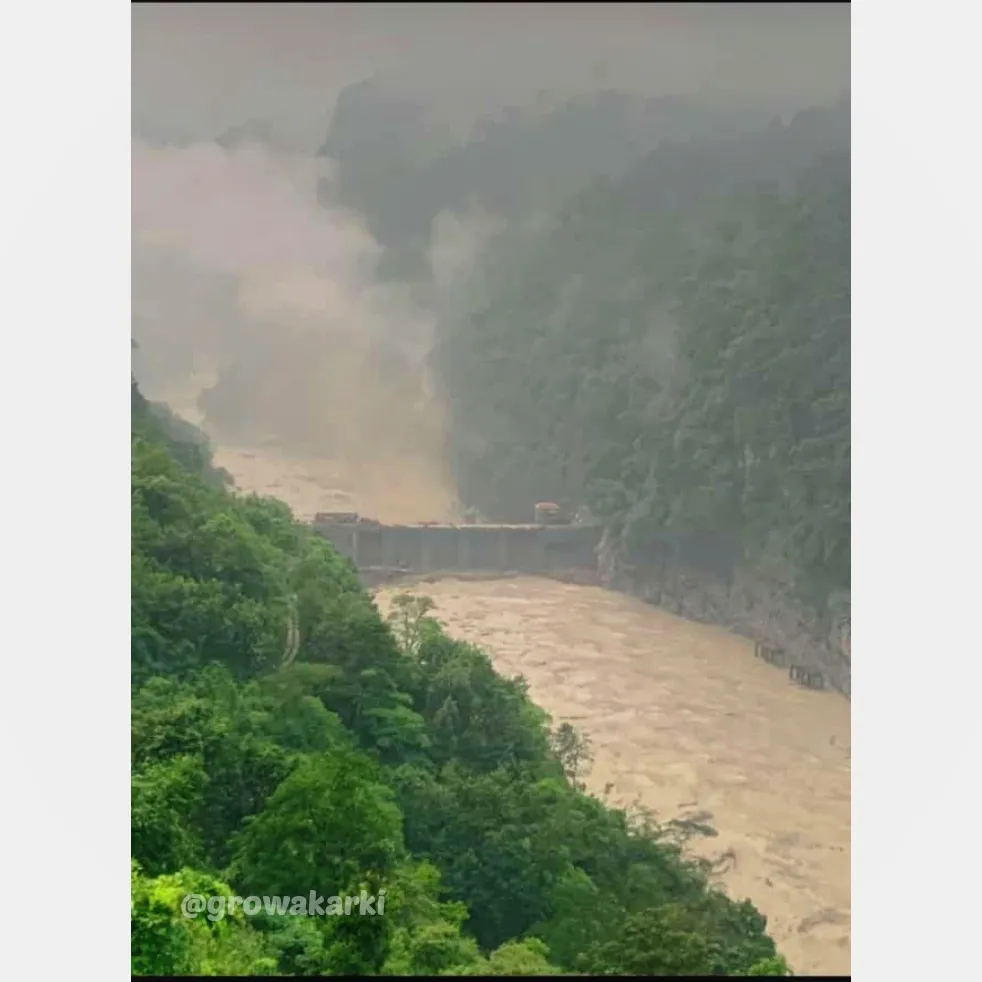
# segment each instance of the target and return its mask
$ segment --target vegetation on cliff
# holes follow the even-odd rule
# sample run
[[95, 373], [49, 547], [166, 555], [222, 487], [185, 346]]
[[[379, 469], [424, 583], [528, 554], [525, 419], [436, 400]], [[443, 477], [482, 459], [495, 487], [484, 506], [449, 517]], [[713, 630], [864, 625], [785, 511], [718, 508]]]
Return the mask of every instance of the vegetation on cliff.
[[[145, 402], [134, 386], [132, 442], [132, 966], [135, 974], [781, 974], [786, 970], [751, 903], [732, 901], [712, 885], [704, 866], [687, 859], [657, 825], [609, 808], [583, 791], [576, 775], [583, 747], [569, 731], [551, 733], [546, 715], [529, 700], [522, 682], [499, 677], [483, 651], [445, 636], [420, 601], [406, 599], [388, 624], [359, 584], [352, 566], [275, 502], [234, 495], [211, 466], [205, 443]], [[306, 916], [229, 911], [221, 919], [183, 917], [184, 895], [286, 897], [376, 895], [386, 890], [384, 915]], [[293, 628], [300, 629], [296, 659], [283, 667]]]
[[493, 242], [442, 313], [436, 362], [453, 421], [449, 447], [463, 499], [494, 519], [513, 519], [526, 513], [530, 501], [550, 497], [587, 505], [608, 524], [621, 551], [634, 563], [657, 563], [664, 552], [727, 577], [735, 564], [774, 574], [775, 583], [818, 612], [850, 586], [850, 177], [848, 106], [808, 111], [756, 133], [660, 146], [619, 180], [602, 181], [567, 202], [544, 228], [527, 229], [513, 224]]
[[432, 222], [443, 213], [465, 214], [473, 208], [510, 220], [548, 211], [601, 175], [620, 176], [649, 150], [667, 141], [743, 130], [761, 124], [762, 111], [714, 105], [709, 101], [678, 95], [650, 98], [615, 90], [603, 90], [544, 105], [506, 108], [502, 112], [482, 116], [467, 133], [448, 125], [436, 112], [405, 92], [372, 79], [347, 87], [339, 97], [321, 152], [335, 163], [337, 180], [328, 200], [359, 212], [386, 253], [383, 275], [428, 279]]

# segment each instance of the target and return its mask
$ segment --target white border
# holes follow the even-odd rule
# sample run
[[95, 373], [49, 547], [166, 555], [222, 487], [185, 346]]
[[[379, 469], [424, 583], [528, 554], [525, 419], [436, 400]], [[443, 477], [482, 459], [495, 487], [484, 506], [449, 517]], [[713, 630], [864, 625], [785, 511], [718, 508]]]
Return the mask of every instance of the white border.
[[853, 4], [853, 670], [853, 972], [860, 980], [978, 976], [976, 941], [980, 855], [976, 818], [982, 769], [979, 721], [982, 595], [979, 474], [982, 305], [979, 298], [982, 161], [979, 151], [981, 75], [978, 50], [982, 16], [971, 2], [922, 4], [861, 0]]
[[[980, 852], [972, 806], [979, 782], [979, 570], [979, 374], [982, 159], [978, 151], [980, 14], [969, 2], [919, 5], [860, 0], [853, 5], [854, 45], [854, 640], [855, 662], [853, 965], [858, 978], [930, 977], [973, 970]], [[0, 918], [10, 929], [4, 958], [14, 969], [99, 970], [107, 977], [128, 975], [128, 889], [127, 428], [129, 336], [129, 11], [115, 3], [5, 7], [0, 38], [0, 164], [2, 288], [0, 418], [3, 433], [4, 665], [0, 710], [4, 730], [5, 880]]]
[[0, 16], [0, 283], [0, 427], [2, 431], [3, 596], [2, 679], [0, 686], [4, 868], [0, 921], [5, 924], [4, 973], [11, 978], [87, 974], [94, 970], [105, 979], [129, 977], [129, 691], [128, 440], [130, 129], [130, 11], [121, 0], [91, 3], [9, 4]]

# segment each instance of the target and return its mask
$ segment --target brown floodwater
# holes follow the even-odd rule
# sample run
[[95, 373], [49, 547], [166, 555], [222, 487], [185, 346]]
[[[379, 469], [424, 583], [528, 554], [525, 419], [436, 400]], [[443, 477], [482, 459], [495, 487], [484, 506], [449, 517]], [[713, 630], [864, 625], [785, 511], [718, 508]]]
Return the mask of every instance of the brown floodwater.
[[435, 614], [453, 635], [484, 646], [501, 674], [525, 676], [532, 697], [558, 721], [569, 721], [592, 739], [595, 763], [585, 781], [592, 791], [623, 807], [641, 803], [662, 819], [691, 818], [716, 828], [717, 837], [690, 840], [694, 853], [719, 861], [720, 879], [731, 896], [751, 899], [768, 918], [770, 932], [797, 973], [849, 974], [850, 970], [850, 706], [839, 694], [806, 690], [789, 683], [787, 674], [754, 658], [751, 643], [720, 629], [687, 621], [633, 598], [596, 588], [525, 576], [484, 581], [452, 579], [386, 588], [377, 594], [382, 610], [404, 588], [434, 599]]
[[[526, 676], [532, 697], [558, 722], [569, 721], [592, 740], [594, 761], [586, 780], [590, 790], [621, 806], [644, 805], [663, 821], [685, 817], [711, 825], [719, 834], [690, 841], [693, 852], [718, 861], [720, 879], [732, 897], [748, 897], [768, 916], [770, 932], [797, 974], [846, 974], [850, 973], [850, 704], [837, 694], [802, 689], [790, 683], [785, 672], [754, 659], [751, 643], [721, 629], [691, 622], [627, 596], [599, 589], [525, 576], [490, 580], [446, 579], [408, 587], [435, 600], [435, 614], [453, 635], [483, 645], [501, 674]], [[454, 519], [457, 503], [431, 468], [407, 461], [369, 466], [293, 456], [275, 447], [217, 447], [215, 460], [232, 473], [241, 489], [284, 499], [302, 519], [319, 510], [351, 510], [389, 522]], [[383, 610], [402, 586], [389, 586], [376, 594]], [[171, 401], [191, 419], [198, 414]]]

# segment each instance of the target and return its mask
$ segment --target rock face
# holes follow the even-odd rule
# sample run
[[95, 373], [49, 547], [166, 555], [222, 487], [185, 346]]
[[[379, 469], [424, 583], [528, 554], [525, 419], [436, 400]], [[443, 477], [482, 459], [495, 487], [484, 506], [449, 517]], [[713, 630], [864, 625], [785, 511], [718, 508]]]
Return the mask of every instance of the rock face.
[[611, 535], [605, 531], [597, 550], [598, 570], [602, 586], [628, 594], [692, 620], [723, 626], [768, 648], [768, 661], [788, 668], [793, 678], [801, 668], [817, 674], [822, 687], [834, 689], [849, 698], [851, 689], [851, 619], [848, 593], [829, 599], [830, 614], [823, 620], [790, 597], [779, 569], [766, 576], [736, 567], [725, 581], [703, 570], [694, 570], [670, 563], [645, 565], [629, 564]]

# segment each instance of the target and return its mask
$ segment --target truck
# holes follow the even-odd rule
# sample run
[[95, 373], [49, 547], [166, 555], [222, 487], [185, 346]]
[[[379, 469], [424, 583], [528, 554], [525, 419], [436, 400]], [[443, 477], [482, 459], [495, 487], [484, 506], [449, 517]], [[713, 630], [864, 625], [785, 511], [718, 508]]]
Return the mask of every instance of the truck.
[[553, 502], [537, 502], [534, 508], [534, 523], [540, 525], [548, 525], [569, 524], [569, 517], [566, 513], [566, 509]]

